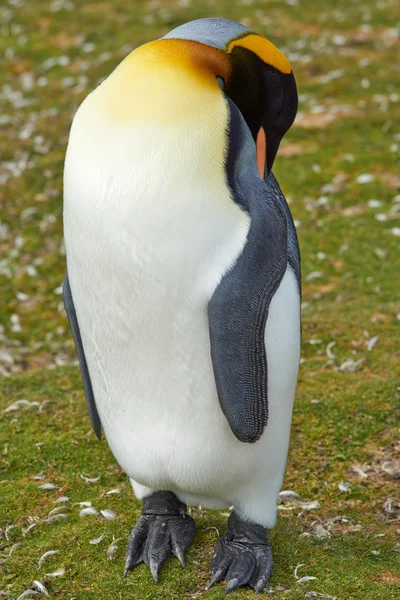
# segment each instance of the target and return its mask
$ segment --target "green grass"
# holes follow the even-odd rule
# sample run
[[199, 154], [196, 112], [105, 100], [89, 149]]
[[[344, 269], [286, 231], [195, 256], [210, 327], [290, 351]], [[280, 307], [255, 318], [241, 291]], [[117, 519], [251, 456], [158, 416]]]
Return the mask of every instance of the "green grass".
[[[195, 541], [188, 553], [186, 570], [182, 570], [175, 559], [168, 559], [156, 587], [143, 564], [123, 580], [122, 575], [126, 542], [141, 508], [103, 439], [100, 444], [90, 429], [81, 383], [59, 290], [66, 269], [62, 241], [62, 167], [68, 132], [74, 111], [88, 92], [135, 46], [162, 35], [179, 23], [202, 16], [223, 16], [246, 22], [279, 46], [292, 60], [300, 94], [300, 118], [286, 137], [274, 169], [298, 222], [304, 274], [303, 348], [289, 459], [284, 488], [297, 491], [303, 501], [319, 501], [310, 511], [290, 502], [280, 504], [278, 524], [271, 534], [275, 563], [267, 597], [292, 600], [332, 596], [340, 600], [394, 600], [400, 597], [400, 514], [398, 481], [400, 402], [399, 373], [400, 301], [398, 286], [400, 238], [394, 234], [400, 226], [399, 137], [400, 101], [398, 90], [400, 41], [395, 32], [400, 16], [395, 0], [339, 2], [232, 1], [189, 3], [161, 0], [157, 2], [56, 2], [32, 0], [6, 3], [0, 7], [2, 71], [0, 156], [0, 247], [2, 368], [0, 411], [21, 398], [41, 404], [3, 413], [0, 424], [0, 598], [16, 598], [36, 580], [45, 581], [52, 599], [224, 598], [222, 584], [206, 592], [212, 550], [227, 521], [221, 511], [192, 510], [198, 527]], [[78, 502], [89, 501], [98, 509], [114, 509], [118, 519], [109, 522], [100, 516], [80, 517]], [[69, 517], [43, 522], [63, 494], [70, 498], [62, 512]], [[339, 369], [349, 359], [360, 362], [355, 373]], [[105, 555], [113, 539], [120, 539], [113, 561]], [[48, 550], [60, 550], [37, 569], [38, 559]], [[231, 599], [255, 597], [247, 588], [231, 594]], [[293, 572], [299, 563], [298, 577], [311, 576], [317, 579], [298, 584]], [[49, 578], [46, 574], [65, 567], [65, 576]], [[358, 176], [371, 173], [373, 181], [359, 184]], [[38, 488], [44, 481], [59, 486], [49, 491]], [[340, 173], [343, 184], [325, 188]], [[378, 335], [378, 342], [369, 351], [367, 342]], [[88, 542], [104, 534], [103, 540], [95, 546]], [[338, 489], [341, 481], [350, 485], [348, 492]], [[91, 484], [80, 476], [101, 478]], [[352, 467], [359, 466], [367, 477], [357, 474]], [[106, 495], [113, 488], [120, 488], [120, 494]], [[368, 205], [370, 199], [381, 201], [380, 206]]]

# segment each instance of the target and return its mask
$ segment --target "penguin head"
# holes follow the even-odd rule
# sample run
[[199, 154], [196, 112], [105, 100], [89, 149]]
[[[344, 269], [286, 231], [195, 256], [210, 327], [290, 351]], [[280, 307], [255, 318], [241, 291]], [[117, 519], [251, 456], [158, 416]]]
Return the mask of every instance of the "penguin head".
[[282, 53], [267, 39], [255, 33], [247, 27], [234, 21], [220, 18], [203, 18], [181, 25], [164, 36], [163, 40], [185, 40], [189, 43], [202, 44], [205, 57], [207, 48], [217, 50], [213, 63], [209, 65], [224, 93], [236, 104], [243, 116], [257, 145], [257, 161], [261, 176], [264, 175], [264, 169], [270, 172], [282, 138], [291, 126], [296, 116], [298, 101], [296, 84], [290, 63]]

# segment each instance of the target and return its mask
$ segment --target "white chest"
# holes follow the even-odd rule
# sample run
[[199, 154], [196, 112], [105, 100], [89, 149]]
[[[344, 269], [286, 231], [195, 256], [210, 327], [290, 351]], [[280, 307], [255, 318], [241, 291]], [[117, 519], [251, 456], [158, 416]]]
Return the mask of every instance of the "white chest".
[[[156, 461], [167, 452], [174, 453], [174, 432], [196, 428], [202, 438], [214, 419], [230, 437], [231, 432], [219, 406], [211, 362], [207, 311], [208, 301], [223, 275], [236, 260], [246, 241], [250, 218], [230, 199], [222, 165], [203, 165], [213, 176], [207, 180], [202, 175], [202, 164], [182, 178], [182, 165], [174, 162], [174, 146], [165, 149], [159, 144], [152, 171], [142, 167], [135, 172], [143, 147], [133, 148], [129, 158], [130, 170], [124, 172], [125, 162], [120, 160], [114, 171], [101, 162], [111, 160], [107, 153], [77, 152], [72, 138], [66, 163], [64, 224], [69, 277], [98, 411], [110, 444], [120, 463], [145, 454], [151, 446]], [[187, 443], [193, 449], [193, 436]]]

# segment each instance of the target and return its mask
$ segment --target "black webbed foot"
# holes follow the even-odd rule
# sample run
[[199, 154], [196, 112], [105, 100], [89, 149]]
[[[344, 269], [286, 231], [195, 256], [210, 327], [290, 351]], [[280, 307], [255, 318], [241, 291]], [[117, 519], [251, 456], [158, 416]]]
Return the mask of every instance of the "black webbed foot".
[[171, 554], [175, 554], [184, 568], [185, 564], [184, 553], [192, 541], [195, 533], [195, 523], [192, 517], [186, 514], [186, 505], [180, 502], [172, 492], [166, 491], [159, 491], [143, 499], [142, 514], [133, 528], [127, 549], [124, 576], [139, 563], [144, 562], [149, 568], [155, 581], [158, 582], [158, 572], [163, 562]]
[[211, 563], [213, 576], [208, 588], [223, 579], [227, 581], [226, 593], [245, 585], [251, 586], [257, 593], [263, 590], [267, 583], [271, 574], [273, 563], [267, 528], [241, 520], [234, 511], [230, 516], [228, 522], [228, 531], [217, 543]]

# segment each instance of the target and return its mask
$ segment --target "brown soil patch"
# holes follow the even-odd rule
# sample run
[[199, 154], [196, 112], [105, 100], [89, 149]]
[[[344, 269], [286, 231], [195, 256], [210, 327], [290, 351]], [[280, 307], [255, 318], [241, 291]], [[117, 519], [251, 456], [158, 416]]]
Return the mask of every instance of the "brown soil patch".
[[400, 191], [400, 175], [395, 174], [395, 173], [388, 172], [384, 172], [377, 175], [377, 177], [382, 181], [388, 185], [388, 186], [396, 191]]
[[397, 576], [389, 572], [387, 572], [382, 574], [375, 578], [376, 582], [377, 581], [392, 583], [396, 583], [400, 584], [400, 577]]
[[310, 150], [305, 150], [303, 145], [299, 143], [285, 143], [283, 142], [279, 149], [279, 156], [284, 156], [282, 157], [290, 158], [302, 155]]
[[314, 113], [299, 114], [294, 123], [294, 126], [302, 127], [306, 129], [319, 129], [324, 128], [343, 117], [350, 117], [359, 116], [360, 112], [355, 109], [349, 107], [345, 107], [334, 111], [330, 111], [328, 106], [324, 112]]

